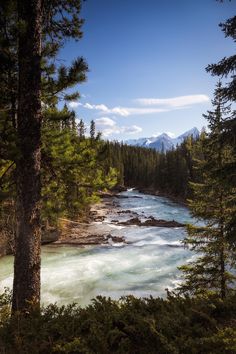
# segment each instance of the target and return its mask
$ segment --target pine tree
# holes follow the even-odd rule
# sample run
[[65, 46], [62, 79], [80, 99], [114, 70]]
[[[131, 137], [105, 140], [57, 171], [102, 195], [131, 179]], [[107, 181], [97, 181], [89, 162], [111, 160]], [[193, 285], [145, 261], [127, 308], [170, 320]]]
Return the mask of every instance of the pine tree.
[[[222, 172], [222, 176], [223, 182], [225, 186], [236, 187], [236, 111], [234, 105], [234, 110], [231, 111], [231, 115], [225, 121], [223, 125], [223, 129], [221, 137], [223, 142], [228, 145], [232, 147], [232, 159], [228, 163], [224, 165]], [[219, 76], [221, 78], [230, 79], [221, 89], [222, 95], [229, 103], [233, 103], [235, 106], [236, 98], [236, 78], [235, 74], [236, 66], [236, 55], [233, 55], [229, 57], [224, 57], [221, 61], [215, 64], [208, 65], [206, 69], [210, 73], [215, 76]], [[231, 37], [235, 43], [236, 41], [236, 15], [225, 22], [226, 23], [221, 23], [220, 26], [226, 37]], [[236, 215], [232, 215], [231, 221], [228, 226], [228, 238], [236, 248]]]
[[64, 109], [60, 111], [55, 108], [45, 111], [46, 117], [42, 132], [42, 153], [43, 157], [42, 162], [42, 214], [43, 224], [56, 226], [60, 217], [66, 217], [76, 219], [87, 211], [91, 203], [98, 201], [98, 191], [114, 186], [116, 179], [114, 171], [111, 166], [105, 167], [106, 162], [102, 152], [104, 143], [97, 138], [93, 140], [84, 137], [81, 139], [80, 131], [76, 131], [72, 127], [62, 124], [62, 128], [59, 126], [55, 126], [55, 121], [69, 122], [73, 118], [74, 114]]
[[[67, 38], [79, 39], [82, 35], [81, 28], [83, 21], [78, 18], [81, 7], [81, 1], [66, 0], [58, 1], [25, 0], [27, 1], [17, 1], [17, 8], [12, 8], [13, 13], [18, 17], [18, 48], [16, 37], [13, 45], [19, 53], [14, 62], [19, 71], [17, 85], [13, 86], [9, 83], [9, 89], [18, 90], [17, 99], [18, 110], [17, 115], [17, 137], [18, 145], [16, 161], [17, 165], [16, 173], [17, 177], [17, 218], [18, 224], [16, 242], [16, 250], [14, 270], [13, 301], [13, 311], [20, 310], [28, 310], [33, 303], [38, 305], [40, 300], [40, 236], [41, 232], [40, 217], [40, 202], [41, 186], [40, 182], [41, 162], [40, 152], [41, 146], [41, 123], [42, 119], [41, 108], [42, 100], [46, 106], [55, 106], [60, 98], [68, 100], [77, 98], [79, 93], [66, 94], [66, 89], [84, 81], [86, 77], [87, 65], [82, 58], [77, 58], [70, 67], [62, 66], [58, 68], [55, 65], [55, 58]], [[74, 122], [74, 117], [72, 121], [65, 120], [59, 123], [61, 129], [69, 129]], [[69, 115], [66, 105], [63, 110]]]
[[41, 87], [41, 42], [42, 20], [42, 5], [41, 0], [27, 0], [23, 1], [18, 1], [18, 13], [20, 26], [19, 33], [19, 48], [18, 52], [19, 74], [17, 129], [19, 158], [17, 162], [17, 232], [15, 246], [14, 279], [13, 288], [13, 300], [12, 307], [13, 311], [28, 309], [33, 303], [38, 305], [40, 300], [40, 249], [41, 237], [40, 214], [40, 193], [41, 147], [41, 99], [40, 95]]
[[85, 137], [85, 133], [86, 131], [84, 123], [82, 119], [81, 119], [78, 124], [78, 130], [80, 139], [84, 139]]
[[232, 270], [233, 265], [234, 253], [227, 240], [227, 231], [230, 215], [236, 213], [236, 201], [235, 190], [232, 188], [226, 188], [222, 182], [222, 167], [232, 159], [232, 149], [222, 143], [221, 137], [224, 121], [230, 112], [230, 107], [226, 106], [221, 94], [221, 85], [219, 84], [215, 91], [215, 97], [212, 103], [215, 110], [209, 111], [205, 118], [208, 120], [210, 131], [208, 135], [201, 144], [200, 148], [202, 152], [203, 159], [197, 162], [197, 168], [200, 172], [201, 180], [195, 183], [190, 183], [193, 190], [193, 199], [189, 204], [193, 216], [205, 224], [199, 225], [188, 225], [188, 235], [184, 240], [184, 244], [199, 254], [198, 258], [186, 266], [181, 267], [184, 273], [184, 278], [185, 282], [180, 287], [180, 292], [188, 292], [196, 294], [209, 290], [215, 291], [220, 294], [221, 298], [225, 297], [229, 291], [231, 286], [235, 279]]
[[90, 124], [90, 137], [92, 140], [95, 139], [95, 122], [92, 120]]
[[[223, 77], [227, 78], [230, 77], [231, 81], [225, 84], [225, 85], [222, 89], [222, 96], [229, 101], [234, 102], [236, 101], [236, 79], [235, 75], [236, 65], [236, 55], [233, 55], [229, 57], [224, 57], [221, 61], [215, 64], [211, 64], [207, 66], [206, 70], [215, 76]], [[219, 25], [224, 33], [226, 38], [231, 37], [236, 42], [236, 16], [234, 16], [226, 21], [226, 22]]]

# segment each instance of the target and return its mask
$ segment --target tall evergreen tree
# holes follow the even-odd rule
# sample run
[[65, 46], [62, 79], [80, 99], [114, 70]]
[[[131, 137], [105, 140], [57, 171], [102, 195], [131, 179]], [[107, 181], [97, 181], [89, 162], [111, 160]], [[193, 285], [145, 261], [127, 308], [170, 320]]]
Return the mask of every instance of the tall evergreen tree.
[[85, 131], [86, 133], [85, 125], [82, 119], [79, 121], [78, 128], [78, 130], [80, 139], [84, 139], [85, 137]]
[[[48, 1], [34, 0], [17, 1], [17, 8], [13, 6], [11, 11], [18, 15], [18, 40], [13, 43], [18, 54], [15, 61], [18, 73], [16, 86], [9, 86], [13, 91], [18, 89], [18, 95], [15, 95], [18, 108], [17, 115], [17, 152], [16, 159], [17, 167], [16, 171], [17, 181], [17, 226], [16, 249], [14, 272], [13, 299], [13, 311], [30, 309], [31, 303], [39, 304], [40, 298], [40, 193], [41, 189], [40, 180], [41, 159], [40, 155], [41, 141], [41, 101], [47, 106], [55, 106], [60, 98], [68, 100], [78, 98], [78, 92], [69, 95], [65, 93], [66, 89], [84, 81], [87, 65], [82, 58], [77, 58], [69, 68], [62, 66], [58, 68], [55, 65], [55, 57], [67, 38], [73, 38], [77, 40], [82, 36], [81, 28], [83, 21], [78, 17], [81, 9], [81, 2], [72, 0], [52, 0]], [[74, 123], [74, 117], [71, 121], [65, 120], [60, 123], [62, 128], [71, 128]], [[69, 111], [65, 105], [64, 112]], [[9, 99], [10, 107], [13, 105]]]
[[90, 124], [90, 137], [92, 140], [95, 139], [95, 122], [92, 120]]
[[97, 137], [93, 139], [83, 137], [81, 138], [80, 131], [75, 130], [71, 127], [64, 124], [60, 127], [55, 124], [55, 119], [64, 122], [68, 122], [73, 119], [75, 113], [64, 110], [59, 111], [56, 108], [48, 109], [44, 113], [46, 118], [42, 130], [42, 198], [42, 215], [43, 225], [57, 226], [60, 217], [65, 217], [75, 219], [79, 217], [83, 217], [90, 205], [98, 200], [98, 192], [114, 185], [116, 180], [115, 176], [115, 172], [110, 165], [106, 171], [105, 163], [103, 154], [103, 142]]
[[[236, 188], [236, 112], [235, 108], [236, 96], [236, 78], [235, 74], [236, 68], [236, 54], [228, 57], [224, 57], [222, 60], [215, 64], [208, 65], [206, 69], [210, 73], [215, 76], [219, 76], [221, 78], [225, 78], [227, 81], [221, 89], [222, 95], [228, 102], [234, 104], [231, 114], [224, 122], [221, 136], [222, 142], [232, 147], [232, 154], [233, 158], [229, 163], [224, 165], [222, 178], [226, 188], [229, 184], [232, 187]], [[235, 43], [236, 41], [236, 15], [225, 22], [226, 23], [221, 23], [220, 26], [226, 37], [232, 38]], [[232, 215], [232, 218], [228, 228], [228, 233], [229, 239], [234, 245], [236, 248], [236, 215]]]
[[201, 171], [201, 180], [196, 183], [190, 183], [193, 190], [193, 199], [189, 204], [193, 216], [201, 221], [204, 221], [204, 225], [188, 225], [188, 236], [184, 239], [184, 243], [197, 253], [199, 253], [199, 257], [194, 262], [182, 267], [185, 282], [180, 287], [180, 292], [201, 293], [209, 289], [218, 292], [223, 299], [230, 289], [231, 283], [235, 281], [234, 273], [232, 272], [234, 253], [227, 240], [227, 230], [231, 215], [236, 212], [236, 198], [234, 188], [226, 188], [222, 182], [222, 170], [225, 164], [229, 163], [232, 158], [232, 148], [222, 143], [221, 136], [224, 122], [230, 112], [230, 107], [226, 106], [221, 94], [221, 85], [219, 84], [215, 92], [215, 97], [213, 101], [214, 110], [209, 112], [205, 117], [209, 123], [210, 132], [203, 142], [201, 147], [203, 159], [197, 162], [197, 169]]
[[18, 1], [18, 8], [19, 34], [18, 41], [19, 45], [18, 50], [19, 76], [18, 100], [17, 131], [19, 158], [17, 161], [17, 230], [15, 246], [14, 280], [13, 289], [13, 311], [20, 310], [25, 310], [29, 307], [31, 302], [39, 305], [40, 297], [40, 247], [41, 237], [40, 214], [40, 198], [41, 142], [41, 54], [42, 28], [42, 4], [41, 0], [27, 0], [23, 1]]
[[[230, 78], [230, 81], [226, 83], [222, 89], [222, 96], [229, 101], [236, 101], [236, 79], [235, 75], [236, 65], [236, 55], [233, 55], [229, 57], [224, 57], [222, 60], [215, 64], [211, 64], [207, 66], [206, 70], [212, 74], [212, 75], [221, 77]], [[226, 21], [226, 22], [219, 25], [224, 33], [226, 38], [231, 37], [235, 43], [236, 41], [236, 16], [234, 16]]]

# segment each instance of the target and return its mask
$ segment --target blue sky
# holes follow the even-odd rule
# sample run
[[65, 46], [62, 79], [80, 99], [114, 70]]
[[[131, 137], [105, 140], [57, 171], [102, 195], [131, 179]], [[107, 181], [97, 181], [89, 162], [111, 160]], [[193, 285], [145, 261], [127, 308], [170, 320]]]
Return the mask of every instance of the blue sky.
[[82, 16], [85, 20], [83, 40], [76, 42], [68, 42], [61, 53], [61, 58], [68, 63], [78, 56], [83, 56], [87, 61], [90, 69], [87, 82], [79, 86], [81, 99], [70, 104], [75, 111], [78, 118], [83, 118], [86, 123], [93, 119], [106, 138], [117, 140], [152, 136], [164, 132], [169, 132], [176, 136], [195, 126], [199, 128], [207, 124], [201, 115], [212, 106], [210, 102], [216, 80], [204, 71], [207, 65], [235, 52], [233, 41], [225, 38], [218, 25], [234, 15], [236, 10], [235, 1], [221, 3], [214, 0], [88, 0], [83, 3]]

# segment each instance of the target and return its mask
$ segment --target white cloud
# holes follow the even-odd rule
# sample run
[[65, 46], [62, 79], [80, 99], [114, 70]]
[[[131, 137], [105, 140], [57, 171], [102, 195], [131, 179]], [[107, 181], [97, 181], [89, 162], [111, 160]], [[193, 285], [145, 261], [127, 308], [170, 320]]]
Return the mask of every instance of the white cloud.
[[161, 98], [140, 98], [133, 101], [139, 105], [135, 107], [128, 107], [116, 106], [111, 108], [102, 103], [103, 104], [95, 104], [87, 103], [83, 104], [79, 102], [75, 101], [70, 102], [69, 105], [71, 108], [75, 108], [81, 106], [86, 109], [98, 111], [101, 114], [111, 114], [118, 115], [123, 117], [127, 117], [131, 115], [144, 115], [149, 114], [166, 112], [178, 109], [183, 109], [188, 107], [193, 104], [205, 103], [209, 101], [209, 97], [200, 93], [199, 95], [191, 95], [160, 99]]
[[120, 107], [108, 108], [106, 105], [102, 104], [98, 104], [96, 105], [88, 103], [86, 103], [82, 106], [85, 108], [92, 110], [97, 110], [101, 112], [99, 113], [116, 114], [123, 116], [128, 116], [129, 114], [129, 113], [126, 108], [122, 107]]
[[129, 110], [125, 107], [115, 107], [111, 109], [110, 108], [110, 113], [116, 114], [121, 116], [126, 117], [130, 115]]
[[140, 133], [142, 130], [142, 128], [138, 126], [134, 125], [130, 126], [118, 126], [118, 124], [113, 120], [107, 117], [103, 117], [95, 120], [96, 127], [97, 131], [103, 132], [102, 133], [104, 137], [109, 137], [110, 135], [117, 134], [133, 134]]
[[107, 117], [104, 117], [96, 119], [96, 125], [99, 126], [103, 127], [103, 126], [107, 127], [108, 126], [112, 127], [116, 125], [116, 122], [113, 120]]
[[136, 107], [138, 108], [126, 108], [128, 114], [127, 115], [127, 116], [132, 115], [143, 115], [155, 113], [159, 113], [168, 111], [168, 109], [160, 108], [142, 108]]
[[82, 105], [82, 106], [87, 109], [100, 111], [99, 112], [99, 113], [114, 114], [119, 115], [125, 117], [132, 115], [142, 115], [154, 113], [158, 113], [168, 111], [168, 109], [164, 108], [153, 108], [133, 107], [135, 108], [129, 107], [123, 107], [119, 106], [111, 108], [110, 108], [103, 104], [93, 105], [95, 104], [86, 103]]
[[91, 110], [98, 110], [104, 112], [108, 112], [109, 110], [107, 106], [103, 104], [95, 105], [89, 103], [85, 103], [84, 105], [83, 103], [83, 107]]
[[135, 100], [135, 102], [143, 106], [166, 106], [172, 108], [190, 106], [188, 105], [203, 103], [207, 102], [210, 100], [208, 96], [203, 94], [200, 94], [196, 95], [191, 95], [181, 96], [170, 98], [166, 98], [162, 99], [158, 98], [140, 98]]
[[73, 109], [73, 108], [77, 108], [77, 107], [82, 105], [80, 102], [76, 101], [71, 101], [68, 103], [69, 107]]
[[124, 134], [125, 133], [130, 134], [134, 134], [142, 132], [142, 128], [138, 126], [134, 125], [130, 126], [123, 127]]

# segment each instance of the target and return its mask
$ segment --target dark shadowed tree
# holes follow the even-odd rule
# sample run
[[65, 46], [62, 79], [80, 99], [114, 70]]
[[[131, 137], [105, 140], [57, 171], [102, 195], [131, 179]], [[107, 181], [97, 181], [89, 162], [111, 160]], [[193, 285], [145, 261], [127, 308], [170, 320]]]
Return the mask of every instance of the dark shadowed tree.
[[90, 124], [90, 137], [92, 140], [95, 139], [95, 122], [92, 120]]
[[[40, 180], [41, 168], [41, 101], [45, 107], [54, 107], [60, 99], [71, 100], [79, 97], [78, 91], [69, 95], [65, 91], [86, 79], [87, 65], [83, 58], [79, 57], [69, 67], [56, 65], [56, 57], [60, 49], [64, 44], [66, 39], [71, 38], [78, 40], [82, 37], [81, 27], [84, 21], [79, 18], [81, 7], [81, 0], [29, 0], [23, 1], [17, 0], [17, 7], [13, 6], [11, 12], [16, 14], [18, 29], [18, 37], [13, 46], [18, 54], [15, 59], [17, 74], [17, 85], [9, 87], [16, 91], [17, 121], [17, 152], [16, 156], [17, 196], [17, 225], [15, 253], [13, 297], [13, 311], [20, 310], [29, 310], [32, 304], [39, 305], [40, 301], [40, 245], [41, 235], [40, 214], [41, 192]], [[75, 119], [74, 115], [70, 121], [66, 120], [60, 123], [65, 128], [75, 128]], [[65, 105], [64, 109], [65, 113], [67, 109]]]
[[234, 261], [235, 254], [227, 239], [228, 229], [228, 225], [236, 211], [236, 201], [234, 189], [224, 185], [222, 175], [225, 165], [232, 161], [232, 148], [222, 142], [221, 136], [224, 123], [230, 113], [230, 106], [225, 105], [225, 100], [221, 95], [221, 85], [219, 84], [215, 92], [215, 98], [213, 101], [214, 110], [203, 116], [208, 120], [210, 131], [206, 138], [201, 142], [202, 159], [197, 161], [196, 167], [200, 172], [201, 176], [201, 180], [191, 184], [193, 191], [193, 199], [188, 203], [193, 216], [201, 221], [205, 220], [203, 225], [188, 225], [188, 235], [184, 240], [185, 244], [200, 255], [196, 260], [181, 268], [184, 272], [185, 278], [184, 284], [180, 287], [180, 291], [195, 294], [203, 293], [208, 290], [215, 291], [223, 298], [227, 295], [232, 287], [233, 282], [235, 286]]
[[41, 240], [40, 217], [40, 179], [41, 157], [41, 55], [42, 29], [42, 4], [41, 0], [20, 0], [17, 2], [18, 10], [18, 21], [19, 25], [18, 38], [18, 59], [19, 69], [18, 92], [17, 135], [19, 157], [17, 161], [17, 230], [15, 246], [14, 280], [13, 289], [13, 311], [28, 309], [32, 303], [39, 304], [40, 300], [40, 244]]
[[[222, 96], [230, 101], [236, 101], [236, 79], [235, 75], [236, 65], [236, 55], [231, 55], [233, 56], [225, 57], [217, 63], [208, 65], [206, 69], [210, 73], [215, 76], [225, 77], [228, 81], [222, 89]], [[233, 41], [236, 42], [236, 16], [234, 16], [226, 21], [226, 22], [219, 25], [223, 32], [226, 38], [232, 38]]]
[[[217, 63], [208, 65], [209, 66], [205, 69], [209, 72], [214, 76], [218, 76], [225, 79], [224, 84], [221, 90], [223, 98], [229, 102], [229, 103], [233, 103], [231, 114], [231, 116], [224, 122], [221, 137], [223, 143], [232, 146], [232, 153], [233, 159], [229, 163], [224, 166], [223, 175], [223, 182], [225, 186], [236, 187], [236, 112], [235, 108], [236, 96], [236, 56], [235, 54], [228, 57], [225, 57]], [[226, 23], [221, 23], [220, 26], [226, 38], [231, 38], [235, 44], [236, 40], [236, 15], [225, 22]], [[232, 215], [231, 221], [228, 226], [229, 226], [228, 233], [229, 239], [236, 248], [236, 215]]]

